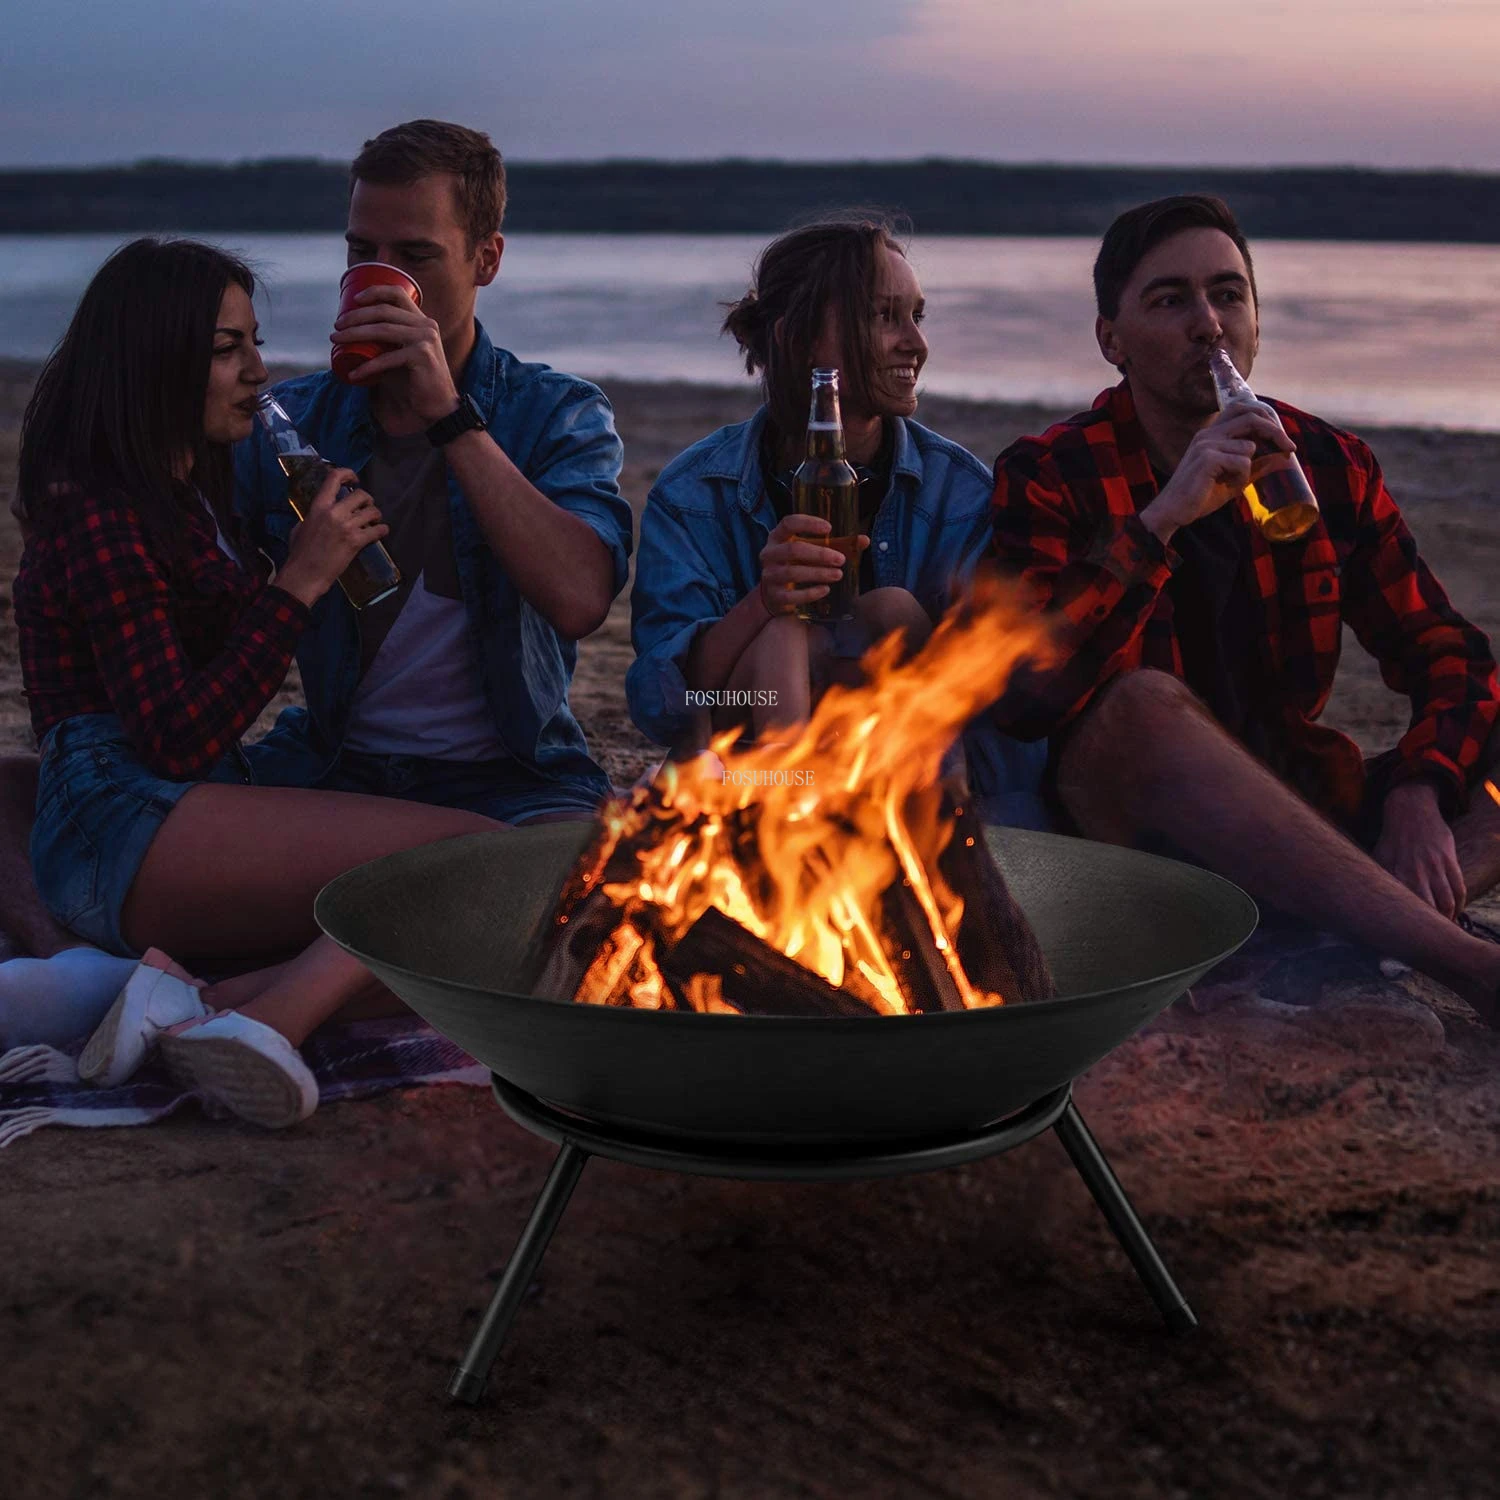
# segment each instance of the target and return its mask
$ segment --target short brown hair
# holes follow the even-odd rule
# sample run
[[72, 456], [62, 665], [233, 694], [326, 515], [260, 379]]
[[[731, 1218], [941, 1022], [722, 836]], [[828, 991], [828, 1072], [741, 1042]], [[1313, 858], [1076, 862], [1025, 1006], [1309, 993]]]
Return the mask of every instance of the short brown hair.
[[1204, 194], [1184, 194], [1157, 199], [1128, 210], [1117, 217], [1105, 233], [1093, 270], [1098, 315], [1109, 320], [1118, 316], [1121, 296], [1135, 269], [1151, 250], [1172, 236], [1192, 228], [1209, 228], [1221, 231], [1235, 244], [1244, 259], [1253, 297], [1258, 301], [1250, 249], [1234, 214], [1220, 197]]
[[[905, 254], [894, 220], [882, 213], [853, 211], [822, 218], [782, 234], [763, 250], [753, 270], [753, 284], [743, 298], [729, 306], [721, 330], [734, 336], [743, 354], [748, 374], [761, 373], [763, 393], [774, 429], [784, 437], [799, 433], [806, 424], [813, 350], [829, 310], [837, 317], [841, 346], [841, 393], [866, 410], [874, 404], [869, 379], [874, 360], [871, 326], [877, 286], [877, 251], [884, 247]], [[776, 324], [784, 319], [779, 339], [775, 334]]]
[[350, 189], [357, 181], [404, 186], [430, 175], [451, 174], [456, 180], [456, 209], [471, 250], [482, 240], [500, 230], [506, 202], [505, 170], [501, 155], [485, 133], [447, 122], [423, 119], [397, 125], [366, 141], [350, 167]]

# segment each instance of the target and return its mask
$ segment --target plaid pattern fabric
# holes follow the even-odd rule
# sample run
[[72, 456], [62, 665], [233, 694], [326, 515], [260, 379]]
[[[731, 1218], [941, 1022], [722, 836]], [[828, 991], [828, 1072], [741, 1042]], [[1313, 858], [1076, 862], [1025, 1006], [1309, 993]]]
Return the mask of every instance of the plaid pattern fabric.
[[[1254, 524], [1243, 496], [1232, 502], [1243, 521], [1268, 683], [1275, 684], [1275, 702], [1262, 708], [1285, 749], [1287, 779], [1314, 805], [1345, 822], [1356, 816], [1364, 787], [1364, 759], [1351, 739], [1317, 722], [1331, 691], [1345, 622], [1379, 663], [1386, 684], [1411, 699], [1412, 716], [1392, 783], [1425, 776], [1436, 785], [1447, 813], [1461, 808], [1500, 708], [1500, 689], [1488, 638], [1459, 615], [1420, 556], [1369, 448], [1355, 436], [1273, 400], [1323, 510], [1321, 522], [1300, 542], [1271, 544]], [[992, 549], [1002, 566], [1018, 572], [1037, 606], [1053, 611], [1060, 628], [1058, 661], [1017, 681], [999, 707], [1000, 727], [1025, 739], [1053, 735], [1081, 712], [1095, 692], [1119, 672], [1144, 667], [1184, 676], [1166, 582], [1181, 559], [1142, 524], [1138, 514], [1158, 492], [1127, 381], [1099, 395], [1092, 409], [1009, 446], [996, 461]]]
[[300, 601], [236, 564], [218, 547], [213, 520], [204, 507], [185, 507], [181, 521], [189, 541], [187, 563], [169, 579], [150, 549], [134, 509], [121, 496], [68, 495], [63, 511], [29, 537], [15, 584], [14, 599], [23, 681], [37, 738], [64, 719], [80, 713], [115, 713], [146, 764], [161, 777], [184, 780], [207, 774], [248, 728], [281, 685], [310, 612]]

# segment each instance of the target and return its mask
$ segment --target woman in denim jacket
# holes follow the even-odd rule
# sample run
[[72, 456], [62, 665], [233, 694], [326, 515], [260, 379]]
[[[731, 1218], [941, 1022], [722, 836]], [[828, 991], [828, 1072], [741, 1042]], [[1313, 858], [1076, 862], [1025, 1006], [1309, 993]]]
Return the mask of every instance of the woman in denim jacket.
[[[645, 734], [681, 755], [702, 748], [709, 732], [740, 724], [762, 737], [803, 720], [829, 681], [858, 681], [857, 659], [876, 638], [902, 628], [909, 651], [920, 646], [964, 582], [988, 539], [992, 474], [972, 453], [914, 422], [918, 378], [928, 356], [922, 290], [889, 221], [840, 217], [793, 230], [771, 243], [757, 262], [752, 289], [730, 308], [723, 327], [739, 342], [749, 373], [760, 373], [764, 404], [749, 421], [720, 429], [679, 455], [659, 476], [643, 513], [632, 604], [634, 659], [626, 680], [631, 718]], [[792, 513], [791, 474], [803, 456], [812, 369], [838, 367], [847, 455], [860, 478], [860, 595], [855, 619], [836, 626], [809, 625], [794, 616], [797, 604], [822, 597], [839, 574], [841, 554], [821, 544], [828, 522]], [[992, 821], [1045, 826], [1037, 789], [1047, 747], [1010, 740], [979, 719], [964, 738], [970, 783], [983, 814]], [[717, 700], [747, 703], [747, 708], [711, 707]]]
[[[107, 953], [129, 956], [118, 995], [80, 1055], [80, 1076], [107, 1087], [124, 1082], [154, 1046], [195, 1093], [266, 1127], [292, 1124], [316, 1108], [318, 1087], [296, 1049], [309, 1032], [351, 1001], [394, 1002], [362, 966], [317, 932], [312, 899], [330, 877], [382, 853], [497, 824], [476, 814], [350, 794], [255, 785], [255, 747], [239, 743], [280, 687], [311, 610], [362, 548], [388, 530], [352, 471], [334, 470], [310, 505], [277, 577], [242, 539], [230, 506], [230, 445], [248, 435], [265, 369], [258, 353], [251, 272], [239, 261], [206, 244], [140, 239], [114, 253], [92, 280], [61, 343], [43, 370], [23, 421], [18, 492], [29, 530], [14, 594], [23, 679], [42, 756], [31, 855], [38, 890], [59, 922]], [[161, 950], [213, 960], [300, 950], [291, 961], [203, 987]], [[0, 1046], [17, 1041], [8, 1011], [27, 999], [19, 988], [0, 992]]]

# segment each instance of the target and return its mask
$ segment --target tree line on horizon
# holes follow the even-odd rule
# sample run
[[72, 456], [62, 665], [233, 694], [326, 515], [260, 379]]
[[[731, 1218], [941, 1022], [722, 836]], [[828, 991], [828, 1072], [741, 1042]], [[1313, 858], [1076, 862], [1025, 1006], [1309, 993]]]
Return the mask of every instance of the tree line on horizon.
[[[1187, 191], [1217, 192], [1233, 206], [1249, 236], [1265, 238], [1500, 243], [1500, 175], [1442, 171], [1392, 171], [1352, 168], [1214, 168], [1011, 165], [947, 159], [888, 162], [799, 163], [732, 159], [696, 162], [629, 160], [582, 163], [509, 163], [506, 229], [526, 232], [766, 233], [832, 208], [867, 205], [904, 215], [923, 234], [1098, 235], [1121, 210], [1151, 198]], [[347, 165], [314, 159], [280, 159], [219, 165], [153, 160], [123, 167], [0, 170], [0, 233], [150, 232], [341, 232], [345, 222]]]

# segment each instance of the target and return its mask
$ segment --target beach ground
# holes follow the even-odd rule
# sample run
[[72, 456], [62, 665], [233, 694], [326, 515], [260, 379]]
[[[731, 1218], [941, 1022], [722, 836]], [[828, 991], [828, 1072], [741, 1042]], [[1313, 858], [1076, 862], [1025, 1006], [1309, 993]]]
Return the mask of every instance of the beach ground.
[[[764, 1186], [591, 1164], [538, 1275], [480, 1408], [449, 1407], [442, 1391], [544, 1178], [553, 1149], [510, 1123], [485, 1091], [439, 1087], [332, 1106], [275, 1138], [187, 1112], [147, 1130], [41, 1131], [0, 1154], [1, 1494], [21, 1500], [232, 1497], [654, 1497], [731, 1500], [789, 1497], [1431, 1497], [1500, 1495], [1500, 1039], [1433, 983], [1382, 980], [1355, 961], [1321, 966], [1305, 952], [1280, 965], [1234, 964], [1092, 1070], [1076, 1090], [1081, 1109], [1203, 1325], [1170, 1339], [1058, 1144], [1049, 1137], [975, 1167], [851, 1186]], [[1425, 553], [1457, 603], [1493, 636], [1500, 621], [1500, 437], [1394, 430], [1369, 434]], [[693, 439], [751, 409], [747, 392], [608, 382], [629, 456], [624, 487], [638, 509], [662, 464]], [[620, 686], [630, 653], [626, 597], [582, 650], [574, 700], [596, 751], [619, 783], [655, 757], [626, 720]], [[1407, 712], [1351, 640], [1330, 718], [1373, 750], [1396, 740]], [[930, 399], [921, 417], [985, 457], [1056, 412]], [[30, 745], [9, 611], [0, 622], [0, 750]], [[0, 365], [0, 477], [13, 475], [17, 425], [34, 370]], [[20, 550], [0, 494], [0, 575], [6, 591]]]

